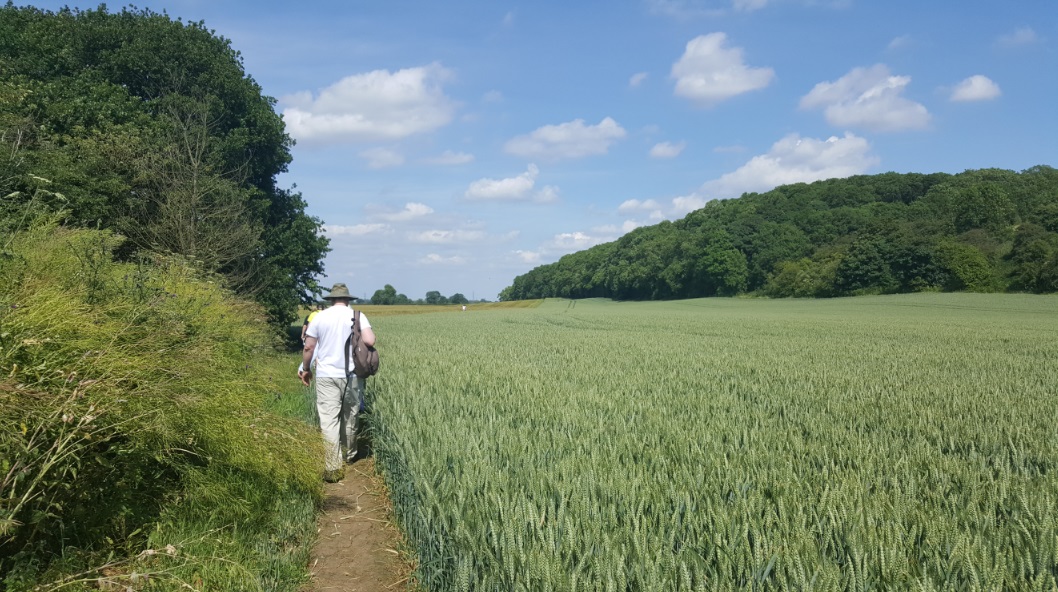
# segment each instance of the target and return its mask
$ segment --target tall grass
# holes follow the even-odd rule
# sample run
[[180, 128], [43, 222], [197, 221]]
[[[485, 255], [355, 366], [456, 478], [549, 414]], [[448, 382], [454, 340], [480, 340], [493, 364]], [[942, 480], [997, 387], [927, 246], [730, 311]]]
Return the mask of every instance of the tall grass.
[[105, 581], [134, 586], [149, 582], [153, 589], [293, 589], [305, 576], [305, 554], [314, 534], [313, 507], [320, 494], [318, 437], [309, 425], [273, 410], [282, 399], [301, 397], [285, 359], [277, 358], [259, 309], [230, 295], [219, 283], [180, 259], [160, 257], [135, 263], [116, 263], [111, 255], [121, 240], [106, 232], [64, 230], [45, 225], [11, 236], [0, 259], [0, 563], [0, 579], [7, 589], [94, 587]]
[[419, 556], [419, 579], [430, 590], [1058, 590], [1058, 367], [1058, 299], [1018, 295], [922, 294], [819, 301], [709, 299], [669, 303], [547, 302], [537, 309], [380, 319], [377, 324], [386, 365], [375, 384], [376, 458], [385, 471], [399, 521]]

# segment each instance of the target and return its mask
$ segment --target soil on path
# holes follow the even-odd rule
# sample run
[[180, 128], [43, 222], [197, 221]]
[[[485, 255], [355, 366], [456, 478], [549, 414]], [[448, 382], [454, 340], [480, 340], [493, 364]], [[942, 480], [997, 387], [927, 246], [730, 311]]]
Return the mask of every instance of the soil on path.
[[319, 523], [318, 539], [310, 559], [311, 581], [304, 588], [304, 592], [402, 592], [409, 589], [410, 566], [405, 562], [399, 550], [400, 534], [391, 520], [390, 506], [381, 477], [376, 473], [373, 458], [369, 457], [346, 467], [346, 476], [341, 482], [325, 485], [325, 495]]

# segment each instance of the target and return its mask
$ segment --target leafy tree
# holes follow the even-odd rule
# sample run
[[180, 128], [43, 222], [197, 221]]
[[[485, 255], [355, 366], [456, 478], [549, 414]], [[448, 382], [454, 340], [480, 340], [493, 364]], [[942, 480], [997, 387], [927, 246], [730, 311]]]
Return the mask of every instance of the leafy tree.
[[889, 249], [885, 240], [876, 236], [866, 236], [854, 241], [837, 266], [835, 287], [842, 293], [847, 294], [891, 291], [895, 286], [888, 259]]
[[388, 305], [395, 304], [397, 296], [396, 290], [391, 284], [386, 284], [383, 288], [375, 291], [370, 300], [371, 304], [378, 305]]
[[147, 10], [64, 10], [54, 13], [30, 7], [20, 8], [9, 2], [0, 9], [0, 143], [13, 158], [0, 163], [0, 181], [4, 194], [29, 203], [36, 177], [50, 180], [53, 194], [62, 195], [66, 224], [120, 230], [133, 239], [116, 254], [130, 259], [143, 250], [170, 251], [199, 262], [205, 270], [220, 272], [234, 290], [263, 304], [277, 330], [293, 320], [299, 304], [312, 302], [328, 245], [317, 219], [307, 216], [301, 194], [276, 187], [276, 178], [289, 165], [291, 141], [271, 99], [244, 71], [240, 55], [202, 23], [184, 23]]
[[425, 303], [429, 305], [442, 305], [448, 303], [448, 299], [442, 295], [439, 291], [428, 291], [425, 296]]
[[449, 303], [454, 304], [460, 305], [469, 303], [469, 300], [461, 293], [456, 293], [448, 298]]
[[1035, 224], [1023, 224], [1017, 230], [1012, 249], [1008, 258], [1015, 264], [1011, 274], [1013, 289], [1035, 292], [1050, 292], [1058, 290], [1058, 234], [1050, 232]]
[[950, 290], [987, 291], [993, 289], [993, 267], [982, 251], [975, 246], [952, 240], [945, 240], [940, 243], [937, 250], [940, 260], [948, 271], [949, 282], [945, 287]]
[[840, 258], [832, 254], [816, 259], [805, 258], [795, 261], [782, 261], [776, 267], [775, 271], [769, 278], [764, 288], [764, 293], [769, 296], [776, 297], [825, 297], [834, 295], [835, 291], [836, 271]]
[[410, 304], [413, 302], [405, 295], [397, 292], [395, 288], [390, 284], [386, 284], [383, 289], [376, 290], [370, 300], [371, 304], [384, 305], [391, 305]]

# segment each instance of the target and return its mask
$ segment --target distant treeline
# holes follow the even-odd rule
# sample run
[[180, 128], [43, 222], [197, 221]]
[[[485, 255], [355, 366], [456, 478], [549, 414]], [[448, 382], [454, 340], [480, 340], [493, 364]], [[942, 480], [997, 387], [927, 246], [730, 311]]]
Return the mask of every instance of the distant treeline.
[[781, 186], [764, 194], [748, 193], [737, 199], [711, 202], [680, 220], [636, 229], [615, 241], [574, 253], [517, 277], [500, 295], [501, 300], [602, 297], [625, 300], [674, 299], [751, 293], [777, 297], [822, 297], [936, 290], [1058, 292], [1058, 170], [1042, 165], [1020, 172], [995, 169], [970, 170], [959, 174], [888, 173]]
[[403, 293], [398, 293], [392, 285], [386, 284], [383, 288], [375, 291], [369, 302], [374, 305], [402, 305], [415, 304], [430, 305], [467, 304], [471, 302], [461, 293], [456, 293], [451, 296], [446, 297], [438, 291], [428, 291], [423, 299], [412, 300]]

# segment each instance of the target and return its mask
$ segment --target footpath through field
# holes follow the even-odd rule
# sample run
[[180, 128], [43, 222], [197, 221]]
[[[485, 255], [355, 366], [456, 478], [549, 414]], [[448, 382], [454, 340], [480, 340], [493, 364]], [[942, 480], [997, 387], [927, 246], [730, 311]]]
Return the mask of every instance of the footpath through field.
[[326, 484], [323, 510], [318, 523], [318, 539], [310, 559], [311, 582], [302, 589], [306, 592], [399, 592], [407, 589], [411, 569], [402, 559], [398, 549], [400, 538], [399, 532], [390, 520], [390, 507], [381, 478], [375, 471], [373, 458], [367, 458], [347, 467], [346, 477], [340, 483]]

